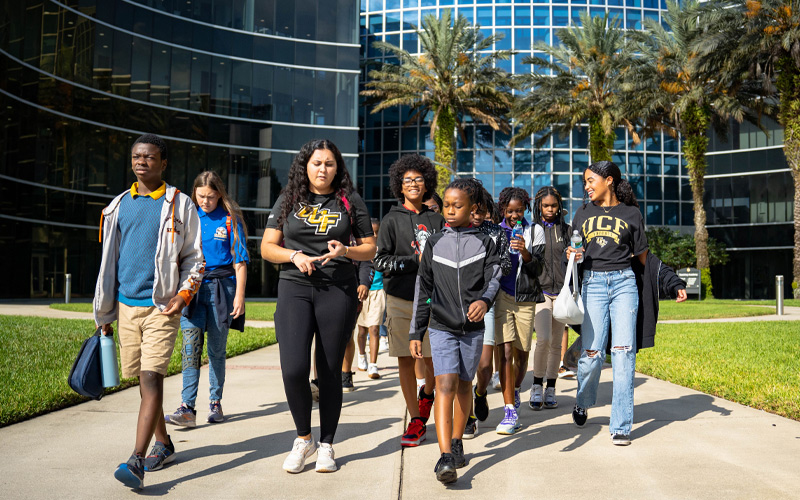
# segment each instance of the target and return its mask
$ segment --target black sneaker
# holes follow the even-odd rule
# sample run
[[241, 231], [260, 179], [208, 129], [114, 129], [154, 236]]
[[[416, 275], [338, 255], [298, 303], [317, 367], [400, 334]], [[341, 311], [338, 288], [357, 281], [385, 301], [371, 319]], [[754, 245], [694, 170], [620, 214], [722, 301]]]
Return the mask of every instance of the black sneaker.
[[612, 436], [612, 443], [617, 446], [627, 446], [631, 444], [630, 436], [626, 435], [617, 433]]
[[484, 421], [488, 418], [489, 410], [487, 398], [488, 391], [484, 395], [480, 396], [477, 393], [477, 387], [475, 387], [473, 391], [474, 397], [474, 413], [478, 420]]
[[477, 420], [474, 416], [470, 416], [467, 420], [462, 438], [465, 439], [471, 439], [478, 435], [478, 425]]
[[352, 379], [354, 372], [342, 372], [342, 388], [343, 392], [352, 392], [355, 390]]
[[143, 456], [133, 454], [126, 463], [120, 464], [114, 473], [114, 477], [128, 487], [134, 489], [141, 489], [145, 486], [143, 482], [144, 474], [145, 460]]
[[437, 463], [434, 470], [437, 480], [445, 484], [452, 483], [457, 480], [457, 473], [453, 455], [446, 453], [442, 453], [441, 457]]
[[173, 461], [175, 457], [175, 450], [174, 445], [168, 435], [169, 443], [166, 444], [160, 441], [156, 441], [151, 450], [149, 455], [145, 459], [144, 471], [148, 472], [155, 471], [162, 469], [164, 465]]
[[454, 462], [456, 468], [461, 468], [467, 465], [467, 461], [464, 454], [463, 443], [461, 439], [452, 439], [451, 444], [451, 452]]
[[575, 424], [580, 428], [584, 427], [588, 417], [587, 410], [576, 405], [575, 405], [572, 412], [572, 417]]

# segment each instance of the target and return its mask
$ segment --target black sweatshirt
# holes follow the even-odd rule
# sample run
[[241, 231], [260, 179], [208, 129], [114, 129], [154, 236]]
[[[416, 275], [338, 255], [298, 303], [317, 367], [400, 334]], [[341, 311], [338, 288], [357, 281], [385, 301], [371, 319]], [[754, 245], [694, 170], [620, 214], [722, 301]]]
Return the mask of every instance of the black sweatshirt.
[[384, 277], [384, 291], [389, 295], [410, 301], [414, 300], [414, 290], [419, 258], [429, 237], [433, 234], [441, 230], [445, 223], [444, 218], [423, 204], [421, 213], [416, 213], [405, 208], [401, 203], [392, 207], [388, 214], [382, 220], [377, 242], [378, 250], [373, 262], [375, 270], [382, 272]]

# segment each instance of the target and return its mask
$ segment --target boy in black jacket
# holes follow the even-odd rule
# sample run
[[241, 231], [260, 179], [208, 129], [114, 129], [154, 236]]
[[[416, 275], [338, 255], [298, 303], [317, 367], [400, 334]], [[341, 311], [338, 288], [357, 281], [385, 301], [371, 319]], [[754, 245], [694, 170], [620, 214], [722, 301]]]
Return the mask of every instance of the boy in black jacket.
[[399, 380], [410, 418], [409, 424], [401, 439], [401, 445], [405, 447], [417, 446], [426, 439], [426, 425], [434, 400], [433, 364], [431, 360], [430, 345], [427, 340], [421, 345], [426, 367], [426, 383], [417, 393], [415, 377], [415, 361], [409, 350], [409, 332], [413, 308], [414, 288], [419, 259], [428, 238], [445, 226], [443, 217], [428, 208], [424, 203], [437, 188], [437, 174], [431, 159], [415, 154], [403, 156], [390, 167], [390, 185], [393, 193], [399, 201], [382, 220], [377, 244], [378, 248], [374, 261], [374, 269], [383, 273], [386, 298], [386, 322], [389, 344], [389, 355], [398, 358]]
[[[422, 358], [422, 340], [427, 329], [429, 334], [438, 394], [435, 401], [436, 427], [441, 456], [435, 468], [437, 479], [445, 484], [457, 480], [456, 469], [466, 465], [462, 441], [463, 432], [471, 410], [471, 385], [482, 353], [484, 324], [483, 317], [491, 306], [498, 291], [501, 272], [499, 254], [492, 238], [471, 226], [471, 213], [477, 209], [475, 201], [478, 195], [476, 184], [466, 179], [459, 179], [451, 183], [445, 191], [443, 212], [448, 224], [441, 232], [429, 238], [422, 256], [416, 281], [414, 307], [410, 335], [410, 350], [416, 358]], [[457, 403], [455, 414], [453, 404], [456, 399]]]

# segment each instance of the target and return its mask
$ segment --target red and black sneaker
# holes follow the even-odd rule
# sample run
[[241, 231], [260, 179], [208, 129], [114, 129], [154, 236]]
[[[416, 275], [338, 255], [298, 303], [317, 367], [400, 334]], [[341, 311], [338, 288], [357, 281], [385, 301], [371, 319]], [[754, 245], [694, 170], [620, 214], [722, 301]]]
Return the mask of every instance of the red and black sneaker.
[[418, 398], [418, 407], [421, 420], [422, 418], [423, 423], [427, 423], [432, 409], [434, 404], [435, 392], [429, 395], [425, 393], [425, 387], [424, 385], [420, 387]]
[[426, 438], [426, 426], [422, 419], [418, 417], [411, 418], [411, 420], [405, 433], [401, 439], [401, 446], [406, 447], [415, 447], [420, 445]]

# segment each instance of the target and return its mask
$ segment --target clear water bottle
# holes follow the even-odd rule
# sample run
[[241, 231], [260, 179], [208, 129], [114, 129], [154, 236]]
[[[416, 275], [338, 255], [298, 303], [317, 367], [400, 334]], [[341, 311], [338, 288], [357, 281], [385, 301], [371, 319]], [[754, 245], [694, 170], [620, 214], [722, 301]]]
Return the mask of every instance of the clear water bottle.
[[[511, 240], [518, 239], [522, 237], [524, 233], [524, 229], [521, 221], [518, 221], [512, 231]], [[512, 254], [519, 254], [519, 251], [512, 248], [510, 248], [509, 251]]]
[[118, 386], [120, 382], [116, 348], [115, 342], [112, 336], [101, 335], [100, 336], [101, 358], [101, 369], [103, 384], [106, 388]]
[[[582, 250], [583, 245], [582, 238], [579, 234], [578, 230], [574, 230], [572, 235], [570, 239], [571, 247], [577, 250]], [[576, 260], [576, 263], [580, 263], [584, 260], [582, 256]]]

